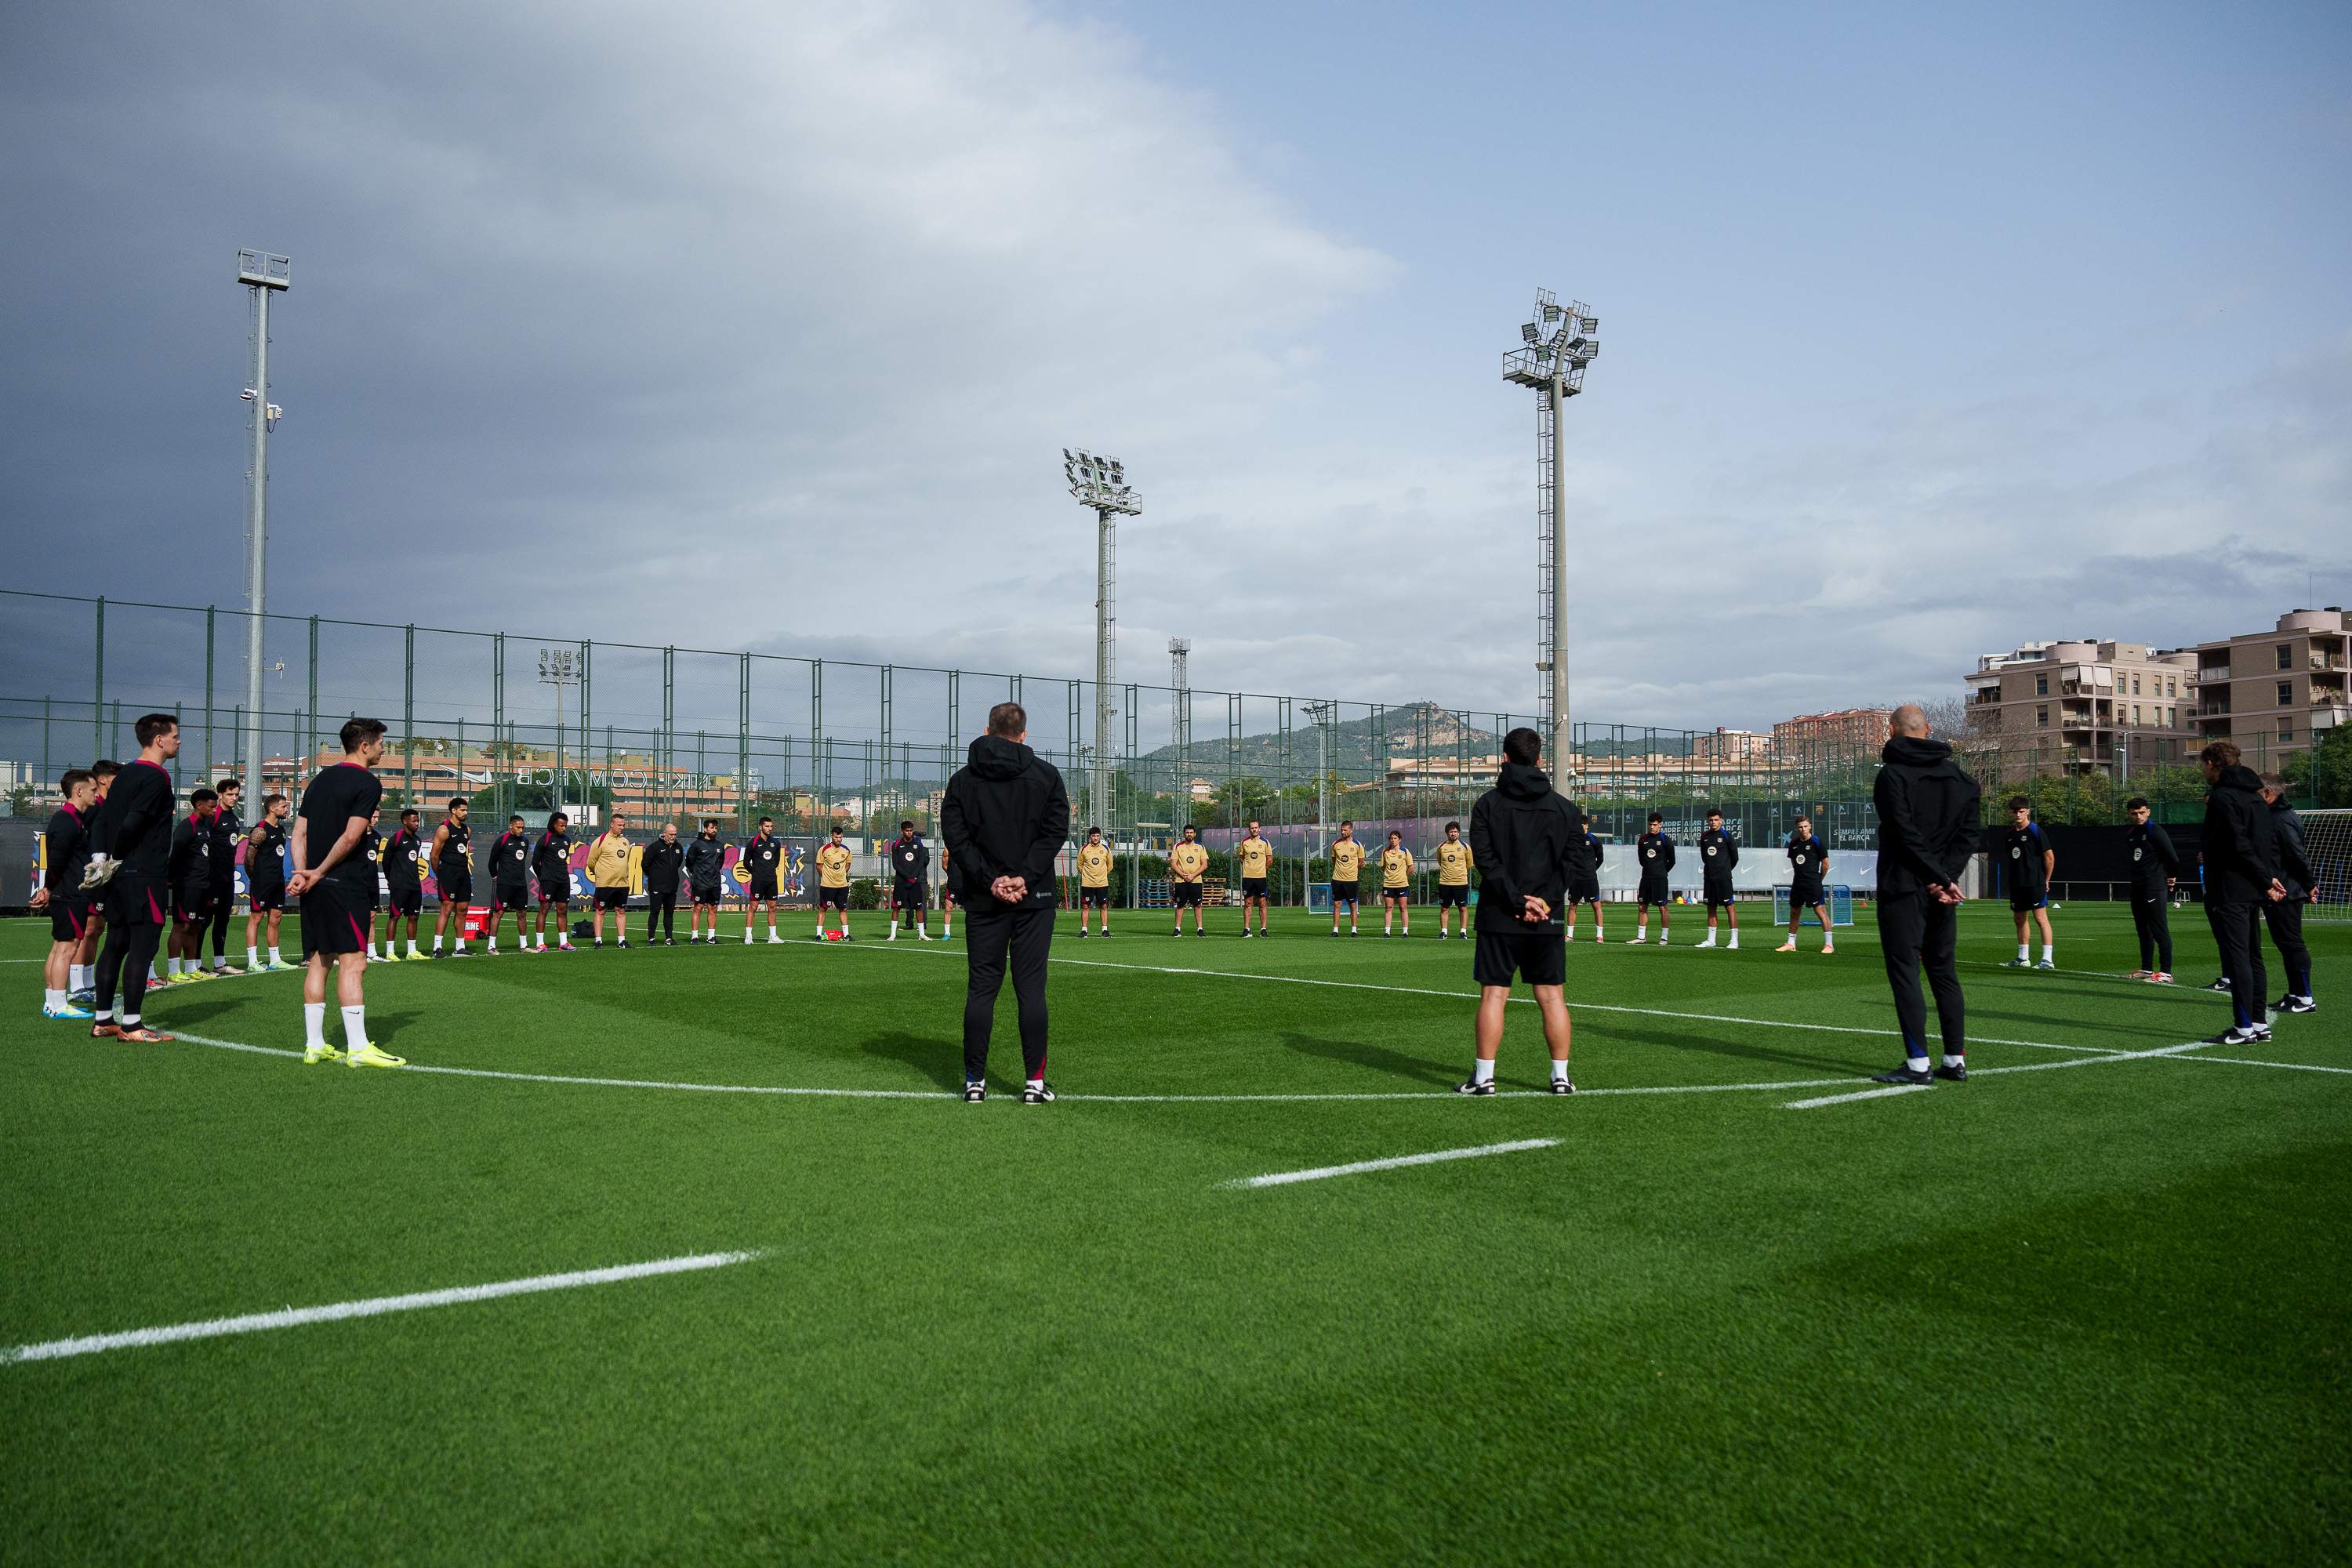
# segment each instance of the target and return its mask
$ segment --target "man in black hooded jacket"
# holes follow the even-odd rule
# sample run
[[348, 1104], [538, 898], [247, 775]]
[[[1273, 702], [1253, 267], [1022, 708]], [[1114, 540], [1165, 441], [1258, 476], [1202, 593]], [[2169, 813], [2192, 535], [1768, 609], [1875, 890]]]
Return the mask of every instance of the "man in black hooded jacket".
[[1523, 975], [1535, 992], [1551, 1058], [1551, 1093], [1574, 1093], [1569, 1075], [1571, 1027], [1562, 992], [1566, 971], [1565, 939], [1560, 915], [1585, 851], [1586, 820], [1573, 804], [1556, 792], [1541, 765], [1540, 737], [1533, 729], [1517, 728], [1507, 734], [1497, 785], [1474, 805], [1469, 835], [1474, 862], [1482, 873], [1473, 974], [1482, 990], [1475, 1021], [1474, 1074], [1456, 1092], [1487, 1097], [1497, 1092], [1493, 1074], [1514, 976]]
[[[1874, 791], [1879, 848], [1875, 908], [1884, 959], [1906, 1053], [1904, 1066], [1875, 1077], [1880, 1082], [1926, 1086], [1937, 1079], [1965, 1082], [1965, 1001], [1955, 962], [1958, 910], [1964, 898], [1958, 879], [1977, 845], [1982, 821], [1979, 786], [1952, 760], [1949, 743], [1930, 739], [1928, 722], [1920, 706], [1907, 703], [1893, 711]], [[1941, 1066], [1930, 1068], [1920, 976], [1923, 966], [1936, 999], [1943, 1051]]]
[[2234, 1026], [2213, 1038], [2220, 1045], [2244, 1045], [2271, 1038], [2266, 1020], [2267, 976], [2263, 950], [2263, 905], [2286, 896], [2277, 872], [2273, 822], [2257, 774], [2242, 763], [2239, 748], [2225, 740], [2209, 742], [2200, 754], [2200, 763], [2210, 785], [2203, 827], [2204, 902], [2231, 994]]
[[1018, 1008], [1024, 1071], [1024, 1104], [1043, 1104], [1055, 1098], [1044, 1075], [1047, 1047], [1046, 972], [1055, 905], [1055, 860], [1068, 834], [1071, 806], [1059, 772], [1026, 746], [1026, 715], [1020, 703], [1006, 701], [991, 709], [987, 733], [971, 743], [967, 766], [951, 776], [944, 794], [940, 823], [957, 899], [967, 910], [968, 990], [963, 1019], [964, 1100], [976, 1103], [985, 1099], [985, 1071], [996, 998], [1010, 966]]
[[2286, 798], [2286, 782], [2281, 773], [2261, 774], [2263, 796], [2269, 806], [2273, 830], [2276, 867], [2285, 897], [2263, 903], [2263, 915], [2286, 971], [2286, 992], [2273, 1005], [2282, 1013], [2305, 1014], [2316, 1011], [2312, 991], [2310, 952], [2301, 932], [2305, 905], [2316, 901], [2317, 872], [2308, 858], [2299, 816]]

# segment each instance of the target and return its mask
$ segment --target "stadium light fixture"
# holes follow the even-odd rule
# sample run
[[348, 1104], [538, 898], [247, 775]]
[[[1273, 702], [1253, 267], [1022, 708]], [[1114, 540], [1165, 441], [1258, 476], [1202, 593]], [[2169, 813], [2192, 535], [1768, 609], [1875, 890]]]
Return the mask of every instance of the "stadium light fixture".
[[240, 395], [252, 404], [247, 550], [247, 662], [244, 796], [258, 813], [262, 797], [263, 626], [266, 605], [267, 480], [268, 438], [282, 411], [269, 401], [268, 360], [270, 296], [290, 289], [290, 259], [284, 256], [255, 249], [238, 251], [236, 281], [250, 289], [253, 316], [253, 367], [249, 384]]
[[1563, 794], [1573, 789], [1566, 626], [1567, 562], [1565, 495], [1559, 480], [1559, 421], [1566, 398], [1580, 394], [1585, 372], [1599, 353], [1598, 320], [1581, 300], [1560, 304], [1550, 289], [1538, 289], [1531, 319], [1520, 326], [1523, 346], [1504, 354], [1503, 379], [1538, 393], [1538, 640], [1539, 704], [1554, 781]]
[[1115, 516], [1140, 514], [1141, 497], [1127, 485], [1123, 464], [1118, 459], [1095, 456], [1083, 448], [1063, 448], [1068, 493], [1096, 512], [1097, 522], [1097, 591], [1096, 626], [1095, 714], [1091, 782], [1090, 820], [1116, 842], [1109, 790], [1109, 737], [1115, 710], [1110, 701], [1116, 665]]

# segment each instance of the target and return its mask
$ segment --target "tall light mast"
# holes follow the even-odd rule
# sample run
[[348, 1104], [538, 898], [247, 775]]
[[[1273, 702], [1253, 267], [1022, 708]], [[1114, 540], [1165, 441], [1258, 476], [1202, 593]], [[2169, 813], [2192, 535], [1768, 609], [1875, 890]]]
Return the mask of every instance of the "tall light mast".
[[1070, 494], [1097, 513], [1097, 528], [1094, 731], [1089, 822], [1103, 828], [1108, 841], [1116, 842], [1109, 790], [1110, 722], [1116, 712], [1110, 699], [1116, 671], [1115, 515], [1140, 515], [1140, 497], [1125, 481], [1123, 466], [1118, 459], [1095, 457], [1082, 448], [1065, 448], [1065, 470]]
[[281, 412], [269, 399], [268, 366], [270, 296], [289, 288], [290, 261], [283, 256], [247, 248], [237, 254], [237, 281], [251, 290], [253, 319], [253, 367], [250, 384], [241, 396], [253, 405], [247, 539], [247, 660], [244, 795], [248, 810], [258, 816], [262, 795], [263, 634], [266, 595], [268, 439]]
[[1503, 379], [1538, 393], [1538, 671], [1542, 675], [1538, 703], [1554, 783], [1563, 794], [1573, 788], [1566, 605], [1568, 563], [1565, 498], [1559, 476], [1559, 425], [1564, 400], [1581, 392], [1584, 371], [1598, 354], [1597, 319], [1580, 300], [1560, 305], [1550, 289], [1538, 289], [1532, 319], [1520, 327], [1523, 346], [1504, 355]]

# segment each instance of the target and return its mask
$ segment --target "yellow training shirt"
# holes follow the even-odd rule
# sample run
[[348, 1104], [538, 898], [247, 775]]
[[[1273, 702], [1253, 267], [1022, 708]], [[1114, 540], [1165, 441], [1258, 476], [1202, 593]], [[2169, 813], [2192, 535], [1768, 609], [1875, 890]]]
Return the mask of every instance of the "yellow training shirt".
[[1107, 888], [1112, 863], [1112, 853], [1106, 846], [1089, 845], [1081, 847], [1077, 856], [1082, 885], [1088, 888]]
[[1181, 843], [1171, 851], [1170, 863], [1171, 872], [1177, 880], [1189, 883], [1199, 879], [1208, 866], [1209, 858], [1207, 849], [1196, 843], [1186, 844]]
[[607, 831], [592, 843], [586, 862], [586, 869], [592, 884], [599, 888], [625, 888], [629, 881], [630, 847], [626, 838]]
[[1268, 876], [1272, 857], [1271, 844], [1262, 838], [1244, 838], [1239, 845], [1237, 852], [1243, 877], [1250, 879], [1263, 879]]
[[1470, 847], [1466, 841], [1440, 843], [1435, 852], [1439, 868], [1440, 885], [1454, 887], [1467, 886], [1471, 868], [1474, 862]]
[[815, 860], [820, 871], [821, 886], [827, 888], [847, 888], [852, 852], [845, 846], [838, 846], [828, 843], [816, 850]]
[[1413, 860], [1409, 851], [1400, 848], [1383, 849], [1381, 858], [1383, 889], [1402, 890], [1407, 888], [1413, 867]]
[[1359, 879], [1364, 854], [1361, 843], [1351, 838], [1335, 841], [1330, 847], [1331, 879], [1343, 882], [1353, 881]]

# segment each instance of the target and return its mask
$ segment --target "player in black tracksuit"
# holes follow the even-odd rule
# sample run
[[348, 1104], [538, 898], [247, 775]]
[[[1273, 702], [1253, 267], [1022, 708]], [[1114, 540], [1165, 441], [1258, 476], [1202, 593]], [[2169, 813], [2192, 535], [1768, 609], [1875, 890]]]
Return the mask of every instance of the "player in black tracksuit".
[[1669, 910], [1671, 900], [1669, 875], [1675, 863], [1675, 842], [1664, 830], [1663, 814], [1654, 811], [1648, 815], [1646, 832], [1637, 840], [1635, 850], [1639, 868], [1637, 934], [1627, 941], [1631, 945], [1646, 943], [1646, 930], [1650, 910], [1656, 908], [1661, 929], [1660, 946], [1668, 945], [1670, 929]]
[[1494, 1073], [1513, 980], [1523, 976], [1534, 992], [1551, 1058], [1551, 1093], [1573, 1094], [1569, 1074], [1571, 1022], [1564, 1002], [1565, 945], [1559, 916], [1590, 827], [1574, 804], [1556, 793], [1541, 764], [1541, 739], [1534, 730], [1522, 727], [1507, 732], [1496, 788], [1475, 802], [1469, 835], [1475, 861], [1482, 874], [1473, 975], [1481, 991], [1475, 1019], [1474, 1076], [1456, 1089], [1462, 1095], [1496, 1094]]
[[647, 945], [656, 940], [657, 923], [664, 945], [675, 945], [674, 921], [687, 851], [678, 841], [675, 823], [665, 823], [659, 837], [643, 850], [640, 860], [641, 873], [648, 900]]
[[401, 811], [398, 828], [380, 849], [390, 913], [386, 929], [385, 957], [396, 957], [394, 949], [404, 919], [408, 957], [417, 956], [417, 921], [422, 907], [422, 860], [424, 847], [420, 832], [420, 813], [411, 806]]
[[43, 885], [33, 893], [32, 908], [50, 914], [53, 944], [45, 964], [45, 1017], [63, 1021], [88, 1021], [92, 1015], [71, 998], [78, 985], [77, 963], [89, 920], [89, 901], [80, 886], [89, 860], [89, 825], [96, 805], [95, 783], [88, 770], [71, 769], [60, 780], [61, 805], [50, 820], [43, 842], [46, 875]]
[[897, 939], [901, 920], [911, 913], [919, 939], [929, 941], [926, 926], [928, 896], [927, 875], [930, 858], [929, 847], [918, 834], [911, 820], [901, 820], [899, 837], [892, 842], [889, 851], [894, 882], [892, 923], [888, 940]]
[[204, 931], [211, 923], [213, 902], [211, 845], [215, 792], [207, 787], [193, 791], [189, 812], [173, 824], [168, 863], [173, 925], [166, 944], [167, 979], [173, 982], [193, 974], [198, 977]]
[[1593, 908], [1596, 942], [1605, 942], [1603, 923], [1605, 910], [1601, 902], [1599, 875], [1605, 859], [1605, 846], [1601, 838], [1591, 831], [1590, 819], [1583, 819], [1585, 824], [1574, 847], [1574, 861], [1567, 896], [1569, 900], [1564, 941], [1573, 942], [1579, 904], [1589, 904]]
[[532, 841], [521, 816], [512, 815], [506, 829], [494, 842], [489, 852], [493, 888], [487, 950], [491, 955], [497, 952], [498, 933], [505, 912], [510, 910], [516, 914], [518, 950], [529, 951], [532, 871]]
[[[1927, 719], [1916, 705], [1904, 705], [1890, 715], [1890, 734], [1874, 787], [1879, 844], [1876, 909], [1884, 960], [1906, 1052], [1905, 1066], [1877, 1076], [1878, 1081], [1927, 1086], [1938, 1079], [1965, 1082], [1965, 1002], [1956, 965], [1957, 911], [1964, 898], [1958, 880], [1977, 846], [1982, 823], [1979, 785], [1953, 762], [1949, 743], [1929, 738]], [[1920, 976], [1923, 966], [1936, 1000], [1943, 1051], [1942, 1063], [1930, 1068]]]
[[2317, 875], [2305, 852], [2300, 818], [2284, 798], [2284, 780], [2279, 774], [2263, 774], [2263, 795], [2270, 806], [2279, 878], [2286, 894], [2282, 900], [2263, 903], [2263, 915], [2273, 943], [2278, 949], [2286, 973], [2286, 989], [2274, 1005], [2280, 1012], [2302, 1014], [2316, 1011], [2311, 985], [2311, 957], [2302, 934], [2305, 906], [2316, 900]]
[[2210, 742], [2199, 759], [2210, 785], [2202, 837], [2205, 880], [2204, 902], [2231, 990], [2234, 1026], [2215, 1037], [2215, 1044], [2241, 1045], [2270, 1039], [2265, 1017], [2267, 978], [2263, 953], [2263, 904], [2285, 897], [2276, 867], [2274, 826], [2257, 775], [2241, 763], [2239, 749], [2229, 742]]
[[2172, 984], [2173, 946], [2168, 926], [2169, 900], [2180, 868], [2179, 854], [2164, 826], [2153, 821], [2150, 805], [2145, 797], [2134, 796], [2126, 805], [2132, 825], [2126, 837], [2129, 854], [2131, 906], [2139, 945], [2139, 968], [2128, 977], [2158, 984]]
[[552, 815], [546, 828], [538, 838], [532, 851], [531, 867], [538, 891], [535, 951], [546, 952], [546, 932], [551, 909], [554, 914], [560, 951], [572, 952], [569, 914], [572, 888], [570, 860], [572, 842], [568, 830], [568, 815], [559, 812]]
[[1706, 906], [1706, 936], [1698, 946], [1706, 949], [1717, 946], [1717, 910], [1721, 909], [1729, 929], [1728, 949], [1738, 950], [1738, 930], [1733, 872], [1738, 861], [1739, 847], [1737, 839], [1725, 829], [1722, 811], [1711, 808], [1706, 814], [1707, 826], [1697, 841], [1703, 867], [1703, 894]]
[[433, 951], [436, 957], [441, 955], [444, 938], [454, 923], [456, 930], [454, 956], [469, 956], [466, 950], [465, 917], [472, 897], [472, 859], [470, 851], [469, 803], [462, 797], [451, 797], [444, 823], [436, 829], [430, 859], [438, 901]]
[[[705, 819], [696, 838], [686, 847], [684, 866], [690, 894], [690, 943], [717, 941], [717, 915], [723, 894], [725, 851], [719, 838], [719, 826], [716, 819]], [[709, 936], [703, 934], [704, 915], [709, 915]]]
[[772, 817], [761, 817], [756, 833], [742, 847], [738, 862], [739, 875], [743, 878], [748, 894], [744, 941], [748, 944], [753, 941], [753, 927], [759, 910], [764, 905], [768, 920], [768, 939], [771, 943], [782, 943], [783, 940], [776, 930], [775, 900], [778, 896], [783, 847], [772, 832]]
[[1798, 936], [1804, 912], [1810, 910], [1815, 914], [1824, 932], [1823, 953], [1834, 953], [1832, 920], [1824, 900], [1823, 879], [1828, 865], [1826, 845], [1813, 833], [1810, 817], [1800, 816], [1783, 851], [1790, 863], [1791, 878], [1790, 896], [1790, 922], [1788, 936], [1779, 952], [1797, 952]]
[[[142, 754], [118, 773], [94, 822], [90, 837], [91, 865], [86, 876], [99, 878], [108, 926], [94, 973], [93, 1037], [156, 1043], [171, 1038], [141, 1025], [142, 1010], [151, 971], [168, 920], [169, 860], [174, 813], [174, 788], [163, 763], [178, 755], [180, 738], [176, 719], [165, 714], [147, 714], [136, 721]], [[119, 1013], [114, 1003], [118, 985], [121, 995]]]
[[213, 973], [235, 976], [244, 972], [228, 963], [226, 953], [227, 932], [234, 910], [236, 850], [246, 831], [236, 809], [241, 797], [241, 782], [234, 778], [225, 778], [215, 785], [216, 796], [212, 833], [208, 845], [212, 897], [211, 939], [213, 952]]
[[1045, 983], [1056, 896], [1054, 867], [1067, 835], [1071, 807], [1059, 772], [1025, 744], [1027, 715], [1019, 704], [1006, 701], [991, 710], [988, 732], [970, 743], [967, 764], [951, 777], [944, 793], [940, 822], [958, 893], [968, 915], [968, 982], [962, 1025], [964, 1100], [971, 1103], [985, 1099], [985, 1072], [996, 999], [1009, 968], [1016, 997], [1024, 1074], [1024, 1104], [1045, 1104], [1055, 1098], [1044, 1077], [1049, 1040]]

